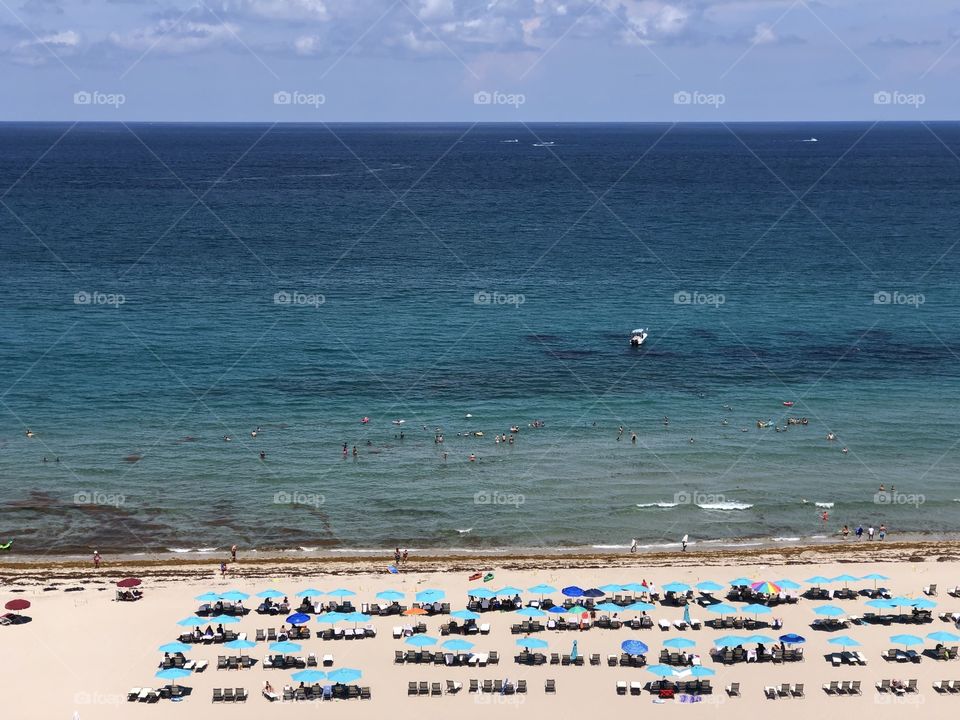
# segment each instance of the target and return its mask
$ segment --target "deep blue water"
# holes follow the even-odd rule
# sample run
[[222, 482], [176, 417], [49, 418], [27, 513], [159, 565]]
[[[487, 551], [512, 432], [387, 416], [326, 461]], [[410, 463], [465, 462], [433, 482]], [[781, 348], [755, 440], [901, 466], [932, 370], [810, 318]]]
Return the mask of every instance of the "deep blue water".
[[[0, 541], [13, 536], [20, 552], [245, 547], [311, 548], [577, 546], [726, 538], [802, 537], [833, 532], [844, 523], [883, 523], [897, 531], [958, 531], [959, 290], [960, 184], [960, 124], [835, 124], [635, 125], [0, 125]], [[784, 432], [756, 428], [757, 419], [784, 425], [788, 414], [809, 420]], [[522, 297], [522, 304], [477, 304], [477, 292]], [[277, 304], [276, 292], [316, 296], [314, 304]], [[631, 350], [626, 338], [639, 325], [651, 333], [643, 349]], [[514, 445], [497, 446], [493, 436], [520, 425]], [[892, 502], [874, 502], [879, 484], [898, 488]], [[678, 293], [718, 302], [700, 305], [675, 302]], [[835, 502], [825, 525], [812, 504]], [[359, 450], [344, 461], [342, 443]]]

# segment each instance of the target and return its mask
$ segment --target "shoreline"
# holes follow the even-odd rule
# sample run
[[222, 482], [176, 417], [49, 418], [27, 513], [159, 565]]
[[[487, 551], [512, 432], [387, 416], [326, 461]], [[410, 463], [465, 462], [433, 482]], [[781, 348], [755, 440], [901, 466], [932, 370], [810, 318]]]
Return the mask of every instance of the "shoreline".
[[[784, 566], [795, 565], [892, 562], [897, 563], [960, 562], [960, 540], [847, 541], [843, 542], [762, 547], [698, 549], [692, 546], [685, 552], [673, 551], [641, 550], [634, 554], [622, 551], [567, 552], [535, 552], [509, 551], [481, 556], [425, 552], [412, 555], [400, 574], [473, 572], [490, 569], [509, 570], [540, 570], [546, 560], [559, 569], [662, 567], [688, 568], [697, 566], [756, 565]], [[131, 574], [160, 581], [195, 580], [212, 572], [217, 577], [220, 563], [228, 553], [195, 557], [105, 558], [101, 570], [94, 570], [89, 559], [71, 558], [5, 558], [0, 561], [0, 585], [55, 583], [55, 581], [115, 582], [114, 578]], [[228, 563], [228, 580], [244, 578], [267, 578], [282, 576], [387, 574], [386, 567], [392, 563], [392, 553], [355, 555], [329, 553], [309, 556], [241, 552], [237, 563]]]

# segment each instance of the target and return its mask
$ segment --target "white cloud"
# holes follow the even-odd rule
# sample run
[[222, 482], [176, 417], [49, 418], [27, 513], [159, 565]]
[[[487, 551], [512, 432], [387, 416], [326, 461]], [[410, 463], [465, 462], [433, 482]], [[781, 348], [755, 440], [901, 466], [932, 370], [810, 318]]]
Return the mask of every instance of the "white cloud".
[[179, 21], [168, 19], [159, 22], [152, 26], [132, 30], [124, 33], [116, 32], [109, 33], [109, 41], [120, 48], [137, 51], [148, 51], [173, 54], [194, 52], [222, 44], [232, 39], [239, 31], [238, 27], [230, 23], [212, 23], [183, 20]]
[[453, 16], [455, 11], [452, 0], [421, 0], [421, 7], [418, 16], [424, 20], [439, 19], [444, 19]]
[[50, 32], [23, 40], [13, 45], [8, 54], [13, 61], [19, 64], [35, 66], [42, 65], [55, 60], [55, 56], [62, 58], [72, 55], [79, 50], [82, 43], [82, 36], [74, 30], [63, 30], [65, 31]]
[[751, 43], [756, 44], [771, 44], [777, 42], [779, 39], [772, 26], [768, 23], [758, 23], [755, 28], [754, 33], [751, 39]]

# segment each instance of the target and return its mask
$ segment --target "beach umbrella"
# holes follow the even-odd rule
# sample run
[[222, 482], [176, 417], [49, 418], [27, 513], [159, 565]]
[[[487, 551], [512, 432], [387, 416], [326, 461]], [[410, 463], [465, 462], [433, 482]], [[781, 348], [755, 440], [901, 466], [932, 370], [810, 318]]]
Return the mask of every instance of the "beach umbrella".
[[926, 636], [928, 639], [943, 643], [948, 642], [956, 642], [960, 641], [960, 636], [946, 631], [938, 631], [930, 633]]
[[184, 653], [189, 651], [193, 648], [191, 645], [179, 642], [171, 642], [157, 647], [158, 651], [166, 653]]
[[384, 600], [394, 602], [401, 600], [405, 597], [404, 593], [394, 590], [386, 590], [376, 594], [376, 598]]
[[757, 616], [757, 615], [768, 614], [772, 613], [772, 608], [765, 605], [753, 603], [747, 605], [742, 608], [743, 612]]
[[781, 587], [774, 583], [767, 581], [760, 581], [752, 584], [750, 587], [756, 592], [764, 594], [779, 594], [781, 591]]
[[890, 579], [886, 576], [878, 573], [872, 573], [862, 577], [861, 580], [870, 580], [874, 581], [874, 589], [877, 589], [877, 581], [884, 581]]
[[419, 607], [412, 607], [403, 611], [403, 616], [420, 616], [427, 615], [430, 613], [426, 609]]
[[605, 602], [599, 604], [595, 606], [595, 609], [605, 612], [612, 612], [616, 613], [622, 610], [621, 606], [611, 602]]
[[505, 586], [494, 592], [498, 596], [511, 596], [520, 595], [523, 591], [522, 589], [512, 586]]
[[591, 589], [584, 590], [582, 594], [583, 597], [592, 598], [596, 598], [601, 597], [606, 593], [598, 588], [589, 588]]
[[357, 680], [362, 676], [362, 672], [360, 670], [349, 668], [341, 668], [327, 673], [327, 679], [337, 684], [346, 684]]
[[653, 673], [662, 677], [675, 676], [678, 674], [678, 670], [671, 666], [663, 664], [649, 665], [645, 669], [649, 672]]
[[683, 615], [683, 622], [690, 626], [691, 623], [690, 606], [685, 604]]
[[296, 682], [301, 682], [307, 684], [311, 684], [316, 683], [327, 677], [325, 672], [313, 669], [297, 671], [290, 676]]
[[806, 642], [805, 638], [794, 633], [780, 635], [779, 639], [782, 643], [790, 645], [794, 644], [798, 644]]
[[832, 582], [843, 582], [846, 588], [850, 582], [858, 582], [861, 578], [856, 577], [849, 574], [841, 574], [841, 575], [834, 577], [829, 580]]
[[281, 653], [281, 654], [297, 652], [301, 651], [302, 647], [300, 644], [288, 641], [282, 641], [278, 642], [275, 642], [269, 645], [269, 650], [276, 653]]
[[675, 638], [671, 638], [663, 642], [664, 647], [667, 647], [677, 649], [684, 649], [694, 647], [697, 643], [689, 638], [681, 637], [677, 637]]
[[671, 582], [661, 587], [664, 592], [679, 593], [684, 593], [690, 590], [692, 588], [690, 586], [684, 583], [678, 582]]
[[257, 597], [265, 599], [270, 599], [282, 597], [285, 597], [285, 593], [279, 591], [274, 589], [267, 589], [256, 594]]
[[655, 604], [639, 601], [626, 606], [623, 610], [627, 611], [636, 612], [644, 612], [652, 610], [656, 608]]
[[306, 614], [302, 613], [294, 613], [286, 618], [286, 622], [292, 625], [298, 625], [310, 622], [310, 616]]
[[370, 622], [371, 618], [370, 615], [355, 611], [344, 615], [343, 620], [347, 622], [352, 622], [355, 624]]
[[717, 673], [714, 669], [703, 666], [694, 666], [692, 667], [680, 672], [680, 676], [687, 675], [695, 677], [706, 677], [713, 676]]
[[839, 617], [845, 615], [845, 611], [839, 607], [831, 605], [822, 605], [814, 608], [813, 610], [815, 614], [827, 617]]
[[143, 582], [138, 578], [128, 577], [116, 583], [117, 586], [123, 588], [130, 588], [139, 586]]
[[239, 650], [250, 649], [256, 646], [256, 642], [244, 639], [237, 639], [224, 644], [224, 647], [233, 650]]
[[451, 613], [451, 617], [463, 620], [478, 620], [482, 617], [479, 614], [468, 610], [459, 610]]
[[210, 603], [215, 602], [221, 599], [219, 595], [215, 593], [211, 592], [207, 592], [195, 597], [195, 600], [206, 603]]
[[544, 611], [536, 608], [530, 607], [525, 607], [516, 611], [516, 614], [523, 617], [543, 617], [548, 614]]
[[583, 596], [584, 590], [577, 586], [569, 586], [562, 589], [561, 591], [564, 596], [571, 597], [575, 598]]
[[833, 581], [831, 579], [826, 577], [818, 575], [807, 579], [804, 582], [815, 585], [828, 584]]
[[308, 588], [296, 593], [296, 597], [318, 597], [324, 595], [323, 591], [313, 588]]
[[924, 643], [924, 639], [918, 636], [909, 634], [900, 634], [896, 635], [890, 636], [890, 641], [895, 644], [901, 644], [907, 647], [914, 645], [919, 645]]
[[630, 584], [623, 585], [621, 589], [624, 591], [636, 593], [642, 593], [647, 591], [649, 589], [646, 585], [635, 583], [628, 583]]
[[567, 610], [563, 606], [555, 605], [549, 608], [548, 613], [561, 614], [565, 613]]
[[340, 598], [341, 600], [345, 597], [352, 597], [356, 595], [356, 593], [347, 589], [340, 588], [328, 592], [327, 594], [334, 597]]
[[21, 598], [17, 598], [7, 602], [4, 607], [8, 610], [15, 612], [21, 611], [29, 608], [31, 605], [30, 601]]
[[775, 642], [773, 638], [769, 636], [760, 634], [757, 634], [744, 637], [744, 641], [750, 643], [771, 643]]
[[737, 610], [734, 606], [724, 603], [716, 603], [718, 604], [709, 605], [706, 609], [711, 612], [723, 615], [736, 614]]
[[187, 627], [192, 626], [198, 626], [208, 621], [204, 618], [196, 616], [191, 616], [182, 619], [176, 623], [179, 626]]
[[228, 600], [234, 602], [238, 602], [246, 600], [250, 597], [250, 595], [241, 591], [235, 590], [231, 590], [221, 594], [220, 597], [225, 600]]
[[846, 635], [835, 637], [833, 637], [827, 640], [828, 643], [834, 645], [838, 645], [845, 649], [847, 647], [857, 647], [861, 646], [861, 643], [855, 639]]
[[725, 588], [721, 584], [708, 580], [695, 584], [697, 589], [705, 593], [710, 594], [721, 591]]
[[865, 604], [870, 607], [881, 609], [893, 609], [899, 605], [891, 600], [887, 599], [880, 598], [873, 600], [867, 601]]
[[783, 589], [788, 590], [796, 590], [802, 587], [799, 583], [788, 579], [781, 579], [774, 582], [778, 585]]
[[644, 655], [649, 651], [649, 647], [641, 641], [637, 640], [626, 640], [621, 643], [621, 650], [629, 655]]
[[214, 616], [207, 619], [208, 624], [216, 624], [220, 625], [235, 624], [240, 622], [240, 618], [235, 616], [222, 614], [220, 615]]
[[546, 641], [540, 639], [529, 637], [521, 638], [516, 640], [516, 645], [529, 649], [541, 649], [549, 647]]
[[478, 587], [467, 591], [468, 596], [481, 599], [490, 599], [496, 596], [494, 592], [486, 588]]
[[455, 638], [457, 639], [451, 639], [444, 642], [441, 647], [455, 652], [470, 651], [474, 646], [474, 644], [466, 640]]
[[437, 589], [427, 589], [417, 593], [415, 598], [418, 602], [427, 603], [434, 603], [442, 600], [445, 596], [445, 592]]
[[344, 621], [346, 617], [346, 613], [334, 612], [329, 612], [316, 616], [316, 622], [333, 624]]
[[437, 639], [423, 634], [417, 634], [405, 639], [405, 644], [415, 647], [424, 647], [431, 646], [437, 643]]
[[546, 584], [538, 584], [538, 585], [528, 588], [528, 592], [542, 596], [553, 593], [558, 592], [556, 588], [550, 585]]
[[610, 594], [620, 592], [623, 590], [622, 586], [614, 584], [605, 584], [607, 585], [602, 585], [597, 588], [606, 594]]
[[177, 680], [191, 675], [191, 671], [181, 668], [168, 668], [158, 671], [155, 675], [156, 678], [171, 680], [175, 682]]
[[732, 586], [739, 586], [746, 587], [750, 585], [752, 581], [748, 578], [744, 577], [740, 577], [728, 582]]
[[577, 640], [573, 640], [570, 656], [572, 660], [576, 660], [578, 656], [578, 644]]
[[581, 615], [590, 613], [588, 609], [580, 605], [575, 605], [565, 610], [567, 613], [572, 614]]
[[749, 638], [744, 636], [730, 635], [722, 636], [714, 640], [714, 645], [717, 647], [734, 647], [742, 645], [749, 642]]
[[931, 609], [937, 606], [937, 602], [924, 598], [920, 598], [915, 600], [911, 603], [914, 608], [921, 609]]

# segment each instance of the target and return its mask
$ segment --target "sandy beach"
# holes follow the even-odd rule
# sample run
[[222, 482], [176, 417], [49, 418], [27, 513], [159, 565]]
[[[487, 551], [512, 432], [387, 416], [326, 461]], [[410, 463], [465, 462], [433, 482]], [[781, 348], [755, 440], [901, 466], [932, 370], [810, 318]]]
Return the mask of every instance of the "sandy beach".
[[[275, 713], [305, 716], [335, 705], [335, 712], [346, 717], [409, 717], [440, 712], [480, 718], [493, 712], [520, 712], [538, 718], [589, 713], [598, 706], [638, 713], [640, 705], [660, 713], [719, 712], [723, 718], [753, 712], [771, 703], [776, 714], [791, 717], [821, 712], [864, 712], [891, 718], [912, 706], [939, 718], [956, 711], [959, 694], [934, 691], [934, 681], [960, 679], [960, 662], [923, 657], [920, 663], [886, 662], [880, 655], [895, 646], [890, 635], [958, 630], [937, 616], [960, 611], [960, 600], [946, 593], [960, 583], [960, 550], [956, 543], [861, 543], [805, 548], [780, 548], [739, 554], [734, 551], [673, 553], [668, 556], [634, 555], [475, 558], [413, 556], [398, 576], [384, 571], [391, 558], [346, 558], [313, 562], [241, 557], [221, 579], [217, 561], [150, 561], [109, 563], [95, 573], [87, 563], [6, 561], [0, 568], [2, 600], [28, 599], [30, 623], [0, 627], [0, 635], [10, 667], [0, 678], [7, 716], [18, 720], [64, 718], [181, 717], [269, 717]], [[209, 661], [210, 667], [179, 682], [192, 691], [183, 701], [127, 702], [130, 688], [158, 688], [168, 682], [154, 677], [163, 654], [156, 649], [185, 631], [175, 623], [198, 609], [197, 595], [237, 590], [252, 595], [243, 605], [256, 608], [256, 593], [271, 587], [293, 596], [307, 587], [352, 589], [357, 609], [388, 588], [402, 592], [409, 607], [417, 592], [430, 588], [442, 590], [453, 611], [465, 608], [468, 588], [538, 585], [596, 587], [607, 584], [716, 582], [726, 589], [714, 594], [722, 600], [731, 579], [744, 576], [754, 581], [791, 579], [807, 590], [810, 576], [867, 575], [873, 572], [890, 578], [880, 584], [895, 594], [922, 599], [924, 586], [939, 585], [929, 624], [853, 625], [834, 633], [811, 629], [814, 607], [828, 603], [806, 599], [774, 606], [769, 618], [782, 618], [783, 629], [755, 631], [775, 638], [785, 632], [803, 635], [804, 662], [722, 664], [709, 658], [715, 639], [740, 630], [591, 629], [584, 631], [545, 630], [534, 635], [549, 644], [542, 652], [569, 654], [575, 639], [581, 656], [601, 655], [600, 666], [518, 665], [513, 658], [520, 651], [510, 625], [524, 620], [512, 612], [486, 611], [479, 622], [491, 624], [490, 635], [470, 636], [474, 652], [500, 654], [499, 665], [456, 667], [394, 663], [394, 651], [415, 649], [392, 637], [392, 627], [422, 622], [441, 646], [440, 628], [450, 617], [372, 617], [377, 637], [351, 641], [321, 639], [316, 635], [326, 627], [311, 619], [312, 636], [295, 655], [334, 655], [333, 668], [357, 668], [363, 673], [357, 684], [371, 689], [371, 700], [297, 701], [269, 703], [260, 693], [266, 679], [278, 690], [293, 683], [288, 669], [217, 670], [217, 655], [231, 653], [216, 645], [197, 645], [186, 656]], [[644, 668], [607, 666], [607, 655], [619, 655], [622, 641], [636, 638], [649, 646], [648, 662], [655, 665], [666, 638], [689, 637], [704, 665], [717, 671], [710, 679], [714, 692], [693, 703], [674, 699], [658, 703], [651, 693], [617, 695], [617, 681], [649, 683], [659, 678]], [[833, 667], [823, 656], [838, 649], [826, 640], [841, 633], [859, 640], [867, 665]], [[526, 694], [502, 695], [467, 692], [470, 680], [526, 680]], [[449, 680], [464, 684], [461, 692], [433, 697], [407, 696], [409, 681], [444, 684]], [[250, 614], [228, 628], [254, 638], [257, 629], [279, 627], [284, 618]], [[142, 600], [116, 603], [114, 583], [126, 576], [142, 577]], [[876, 691], [874, 684], [884, 679], [917, 680], [919, 692], [900, 696]], [[833, 681], [862, 681], [862, 696], [838, 697], [825, 694], [820, 686]], [[805, 698], [765, 699], [765, 686], [804, 683]], [[212, 703], [213, 688], [245, 688], [250, 698], [244, 703]], [[871, 611], [864, 598], [828, 601], [854, 617]], [[648, 613], [652, 619], [681, 620], [684, 608], [659, 605]], [[712, 620], [716, 615], [695, 603], [690, 605], [691, 619]], [[260, 662], [269, 653], [264, 642], [246, 652]], [[487, 583], [467, 580], [473, 571], [495, 574]], [[741, 697], [729, 697], [723, 688], [740, 682]], [[851, 589], [873, 588], [873, 581], [850, 582]], [[545, 693], [547, 679], [555, 680], [556, 694]], [[932, 649], [937, 643], [927, 640], [915, 650]], [[618, 615], [625, 620], [641, 614], [626, 610]], [[524, 603], [538, 596], [524, 592]]]

